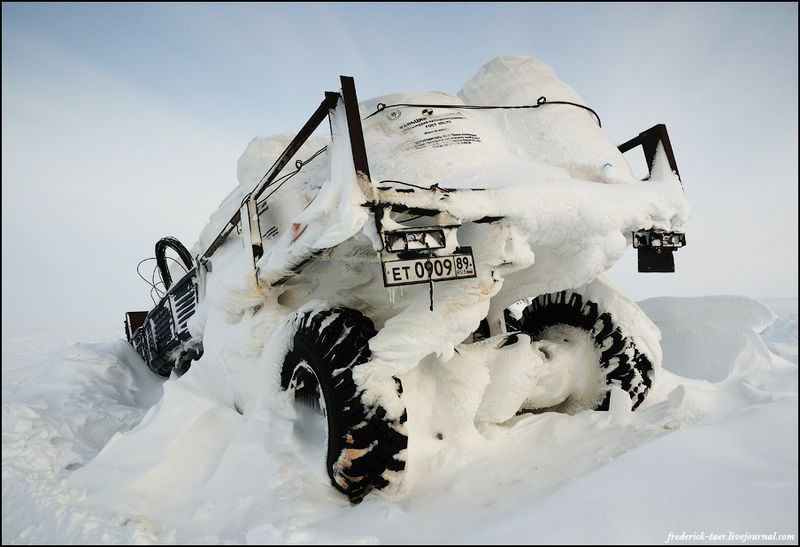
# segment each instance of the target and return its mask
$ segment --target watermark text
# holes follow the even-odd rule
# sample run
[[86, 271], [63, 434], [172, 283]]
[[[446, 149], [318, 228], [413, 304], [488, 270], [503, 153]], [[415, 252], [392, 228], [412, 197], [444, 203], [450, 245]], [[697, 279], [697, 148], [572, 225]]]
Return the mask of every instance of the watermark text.
[[723, 532], [713, 532], [701, 531], [693, 532], [682, 531], [680, 532], [669, 532], [664, 543], [685, 542], [714, 542], [737, 543], [764, 542], [796, 542], [797, 538], [795, 534], [791, 534], [779, 533], [775, 531], [758, 533], [743, 533], [731, 531]]

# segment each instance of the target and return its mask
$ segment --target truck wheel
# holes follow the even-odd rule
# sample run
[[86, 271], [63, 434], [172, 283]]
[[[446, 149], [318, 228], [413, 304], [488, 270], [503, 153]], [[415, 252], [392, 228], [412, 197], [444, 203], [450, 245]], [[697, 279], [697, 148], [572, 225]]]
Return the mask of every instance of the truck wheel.
[[148, 362], [148, 366], [152, 372], [163, 378], [169, 378], [171, 374], [173, 367], [173, 363], [169, 362], [164, 359], [156, 359]]
[[[367, 366], [371, 353], [367, 342], [377, 333], [371, 321], [358, 311], [341, 308], [299, 314], [295, 320], [295, 333], [281, 370], [281, 389], [291, 392], [304, 430], [313, 432], [315, 416], [325, 427], [315, 429], [321, 436], [323, 428], [327, 433], [327, 447], [325, 465], [333, 486], [346, 495], [352, 503], [358, 503], [373, 489], [381, 489], [398, 480], [405, 467], [404, 459], [407, 440], [405, 429], [406, 414], [395, 420], [389, 419], [384, 408], [378, 405], [368, 405], [362, 399], [364, 392], [353, 381], [353, 371], [360, 366]], [[400, 381], [396, 379], [398, 392], [402, 392]]]
[[[607, 410], [610, 402], [610, 386], [617, 385], [629, 394], [634, 410], [643, 402], [652, 383], [653, 366], [648, 358], [637, 349], [633, 341], [615, 323], [610, 313], [602, 309], [595, 303], [572, 291], [563, 291], [558, 293], [541, 295], [533, 299], [522, 311], [521, 316], [515, 318], [506, 312], [507, 327], [529, 334], [534, 341], [544, 340], [559, 344], [575, 356], [584, 360], [589, 374], [597, 373], [599, 382], [586, 384], [595, 392], [572, 395], [572, 411], [577, 410], [575, 402], [580, 399], [585, 406], [599, 410]], [[563, 406], [571, 407], [568, 399]]]

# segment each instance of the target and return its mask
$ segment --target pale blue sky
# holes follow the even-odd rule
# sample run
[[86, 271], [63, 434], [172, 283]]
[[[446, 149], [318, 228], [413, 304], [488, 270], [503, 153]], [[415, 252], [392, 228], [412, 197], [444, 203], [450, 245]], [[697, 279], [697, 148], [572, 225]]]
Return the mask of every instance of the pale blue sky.
[[668, 125], [693, 212], [686, 249], [678, 253], [676, 275], [637, 275], [633, 250], [611, 273], [618, 285], [635, 299], [659, 295], [745, 294], [753, 296], [797, 296], [797, 69], [798, 63], [797, 4], [141, 4], [2, 4], [2, 148], [3, 328], [90, 327], [117, 326], [124, 310], [148, 307], [147, 287], [136, 276], [134, 268], [161, 235], [174, 234], [191, 245], [211, 212], [235, 183], [236, 159], [253, 136], [299, 129], [327, 89], [338, 89], [338, 74], [354, 75], [362, 99], [391, 92], [439, 90], [454, 93], [490, 58], [508, 54], [534, 55], [551, 65], [601, 116], [608, 134], [619, 143], [660, 121]]

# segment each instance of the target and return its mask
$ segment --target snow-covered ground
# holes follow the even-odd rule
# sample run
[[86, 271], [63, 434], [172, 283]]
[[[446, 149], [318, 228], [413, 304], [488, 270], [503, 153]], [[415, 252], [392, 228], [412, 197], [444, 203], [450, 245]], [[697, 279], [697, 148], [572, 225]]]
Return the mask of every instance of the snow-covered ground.
[[687, 541], [741, 543], [754, 534], [792, 535], [785, 543], [798, 543], [797, 298], [765, 301], [774, 314], [757, 301], [741, 297], [653, 298], [639, 304], [663, 331], [664, 371], [642, 410], [634, 412], [614, 403], [610, 412], [583, 412], [573, 416], [551, 413], [523, 416], [501, 426], [487, 426], [469, 443], [428, 449], [422, 442], [409, 462], [409, 484], [391, 498], [373, 494], [354, 507], [330, 487], [321, 461], [304, 446], [291, 415], [264, 404], [241, 416], [220, 389], [208, 389], [214, 375], [190, 373], [164, 381], [153, 375], [117, 332], [4, 332], [2, 347], [3, 444], [2, 543], [457, 543], [674, 542]]

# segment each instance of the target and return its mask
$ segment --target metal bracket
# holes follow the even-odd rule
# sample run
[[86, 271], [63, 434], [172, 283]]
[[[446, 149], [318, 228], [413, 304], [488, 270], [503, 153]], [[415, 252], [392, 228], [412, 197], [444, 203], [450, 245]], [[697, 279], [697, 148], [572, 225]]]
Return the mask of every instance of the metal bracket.
[[248, 199], [242, 206], [240, 210], [240, 216], [242, 223], [242, 241], [249, 255], [250, 263], [253, 269], [256, 285], [258, 285], [258, 275], [256, 265], [257, 261], [263, 254], [263, 246], [258, 215], [256, 209], [256, 201], [253, 199]]
[[342, 88], [342, 94], [348, 127], [353, 162], [359, 184], [367, 199], [372, 202], [376, 201], [375, 190], [371, 180], [360, 114], [354, 81], [353, 77], [345, 76], [340, 76]]
[[648, 173], [652, 174], [653, 163], [659, 142], [663, 145], [671, 170], [677, 175], [680, 181], [680, 176], [674, 154], [665, 124], [658, 124], [643, 132], [618, 147], [619, 151], [624, 153], [638, 146], [642, 146], [648, 168]]
[[[673, 252], [686, 244], [685, 234], [676, 232], [666, 232], [662, 230], [651, 229], [637, 231], [633, 235], [633, 244], [638, 252], [638, 271], [642, 273], [653, 272], [671, 273], [675, 271]], [[624, 153], [638, 146], [642, 147], [648, 169], [647, 181], [652, 174], [655, 158], [659, 143], [662, 144], [670, 168], [682, 183], [669, 136], [665, 124], [658, 124], [643, 132], [618, 147], [620, 152]]]

